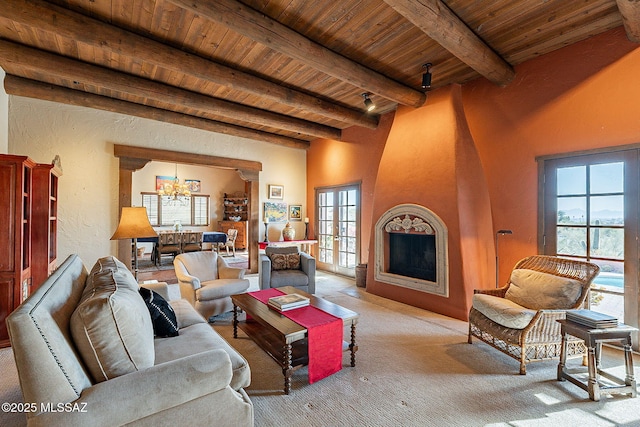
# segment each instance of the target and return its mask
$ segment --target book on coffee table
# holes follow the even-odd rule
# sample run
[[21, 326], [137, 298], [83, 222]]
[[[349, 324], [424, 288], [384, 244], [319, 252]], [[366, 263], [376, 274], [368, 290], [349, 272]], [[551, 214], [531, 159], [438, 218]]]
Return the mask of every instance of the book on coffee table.
[[578, 310], [570, 310], [566, 312], [566, 320], [583, 325], [594, 329], [618, 327], [618, 318], [602, 313], [584, 309]]
[[279, 311], [284, 311], [292, 309], [301, 307], [308, 306], [310, 302], [309, 299], [298, 294], [293, 293], [269, 298], [268, 303], [269, 306]]

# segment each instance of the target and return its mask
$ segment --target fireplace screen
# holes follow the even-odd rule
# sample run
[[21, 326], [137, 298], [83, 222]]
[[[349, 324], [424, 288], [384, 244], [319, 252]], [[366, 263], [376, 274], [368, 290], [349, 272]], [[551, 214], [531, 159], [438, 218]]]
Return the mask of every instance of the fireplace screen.
[[389, 233], [389, 265], [388, 272], [394, 274], [435, 282], [437, 281], [437, 276], [435, 235], [398, 233]]

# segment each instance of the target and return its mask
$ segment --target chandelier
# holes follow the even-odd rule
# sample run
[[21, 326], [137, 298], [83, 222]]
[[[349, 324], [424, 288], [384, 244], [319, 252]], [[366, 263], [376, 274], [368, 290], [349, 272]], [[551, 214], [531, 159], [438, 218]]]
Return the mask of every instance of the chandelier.
[[190, 202], [191, 193], [188, 184], [181, 184], [177, 175], [177, 163], [176, 165], [173, 183], [167, 183], [163, 185], [163, 187], [158, 190], [158, 194], [162, 199], [163, 206], [172, 205], [179, 205], [187, 206]]

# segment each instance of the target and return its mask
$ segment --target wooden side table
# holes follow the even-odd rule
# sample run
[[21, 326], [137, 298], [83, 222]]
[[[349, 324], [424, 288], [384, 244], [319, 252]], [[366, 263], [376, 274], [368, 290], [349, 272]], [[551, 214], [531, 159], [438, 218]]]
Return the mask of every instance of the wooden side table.
[[[567, 320], [557, 320], [561, 325], [561, 332], [562, 338], [560, 359], [557, 374], [558, 381], [568, 380], [588, 392], [591, 400], [599, 401], [602, 393], [613, 393], [628, 394], [632, 397], [636, 397], [637, 393], [632, 356], [632, 347], [631, 334], [639, 329], [627, 325], [621, 324], [614, 328], [593, 329]], [[567, 345], [567, 335], [571, 335], [584, 340], [588, 350], [588, 379], [587, 383], [577, 378], [574, 374], [569, 372], [566, 367]], [[600, 369], [602, 342], [619, 342], [623, 343], [626, 374], [624, 379], [618, 378]], [[601, 375], [615, 384], [603, 384], [600, 380]]]

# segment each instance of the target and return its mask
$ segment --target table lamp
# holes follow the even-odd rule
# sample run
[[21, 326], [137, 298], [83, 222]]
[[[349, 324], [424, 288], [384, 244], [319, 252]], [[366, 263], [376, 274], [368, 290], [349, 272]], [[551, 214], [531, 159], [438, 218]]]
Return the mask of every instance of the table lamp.
[[133, 239], [134, 251], [134, 276], [137, 282], [138, 276], [138, 266], [137, 243], [137, 238], [150, 237], [156, 237], [157, 233], [150, 224], [145, 207], [123, 207], [119, 223], [117, 228], [110, 240], [129, 239]]

